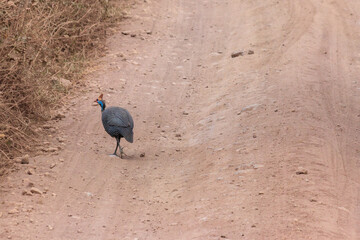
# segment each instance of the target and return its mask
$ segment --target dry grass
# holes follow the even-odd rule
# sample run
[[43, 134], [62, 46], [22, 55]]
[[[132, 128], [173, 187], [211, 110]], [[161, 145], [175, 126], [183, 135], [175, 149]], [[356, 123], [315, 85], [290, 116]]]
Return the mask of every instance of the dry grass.
[[28, 149], [35, 141], [33, 124], [49, 118], [49, 111], [66, 90], [59, 81], [60, 77], [75, 81], [80, 77], [85, 60], [95, 55], [94, 49], [101, 47], [101, 42], [106, 36], [106, 28], [120, 18], [119, 9], [114, 7], [114, 2], [106, 0], [20, 0], [6, 1], [0, 1], [0, 133], [0, 170], [8, 165], [11, 158], [16, 154]]

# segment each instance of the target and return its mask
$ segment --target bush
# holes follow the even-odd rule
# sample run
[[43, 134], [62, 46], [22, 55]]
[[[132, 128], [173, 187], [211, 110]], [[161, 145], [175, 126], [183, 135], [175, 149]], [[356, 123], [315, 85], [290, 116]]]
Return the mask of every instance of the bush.
[[49, 119], [49, 111], [66, 90], [58, 79], [63, 78], [74, 80], [79, 79], [85, 60], [95, 55], [93, 50], [101, 46], [101, 40], [106, 37], [106, 28], [121, 16], [114, 11], [114, 3], [105, 0], [14, 0], [12, 1], [0, 1], [0, 133], [0, 168], [9, 163], [4, 160], [9, 159], [16, 153], [27, 149], [34, 141], [33, 123], [44, 120]]

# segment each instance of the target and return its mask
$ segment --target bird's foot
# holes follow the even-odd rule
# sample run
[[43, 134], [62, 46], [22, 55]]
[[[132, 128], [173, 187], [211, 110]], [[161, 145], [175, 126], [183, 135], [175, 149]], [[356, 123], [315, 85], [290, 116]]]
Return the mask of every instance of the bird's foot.
[[123, 147], [120, 147], [120, 158], [123, 158], [123, 154], [125, 156], [127, 156], [123, 150]]
[[121, 157], [119, 156], [115, 153], [111, 154], [108, 155], [111, 157]]

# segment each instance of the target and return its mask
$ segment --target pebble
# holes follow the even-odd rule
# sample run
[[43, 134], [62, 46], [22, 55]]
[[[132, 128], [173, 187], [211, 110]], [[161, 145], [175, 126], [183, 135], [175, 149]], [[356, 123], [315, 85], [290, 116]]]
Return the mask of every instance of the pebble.
[[30, 175], [34, 175], [34, 170], [32, 169], [28, 169], [24, 172], [26, 172], [26, 174]]
[[29, 155], [27, 154], [19, 159], [21, 159], [21, 162], [19, 163], [24, 164], [29, 164]]
[[265, 166], [261, 164], [254, 164], [253, 167], [255, 169], [261, 168]]
[[23, 189], [22, 195], [31, 196], [33, 195], [30, 191], [24, 190]]
[[296, 174], [299, 175], [304, 174], [304, 175], [308, 174], [308, 170], [306, 170], [306, 169], [302, 167], [298, 167], [297, 171], [296, 169]]
[[233, 52], [231, 55], [232, 59], [233, 58], [240, 56], [243, 56], [244, 54], [244, 52], [243, 51], [239, 51], [237, 52]]
[[56, 165], [56, 163], [54, 163], [50, 165], [50, 169], [53, 169]]
[[52, 120], [60, 120], [66, 117], [64, 116], [66, 115], [64, 115], [60, 113], [56, 114], [53, 118], [52, 116]]
[[254, 51], [252, 50], [248, 50], [248, 55], [250, 55], [254, 54]]
[[58, 150], [59, 149], [54, 147], [51, 147], [47, 148], [42, 148], [41, 150], [45, 152], [54, 152]]
[[141, 153], [140, 156], [141, 157], [145, 157], [145, 153]]
[[18, 209], [16, 208], [10, 210], [9, 209], [8, 214], [14, 214], [19, 213]]
[[30, 190], [30, 192], [36, 194], [40, 194], [41, 196], [42, 193], [38, 188], [34, 187], [33, 186]]

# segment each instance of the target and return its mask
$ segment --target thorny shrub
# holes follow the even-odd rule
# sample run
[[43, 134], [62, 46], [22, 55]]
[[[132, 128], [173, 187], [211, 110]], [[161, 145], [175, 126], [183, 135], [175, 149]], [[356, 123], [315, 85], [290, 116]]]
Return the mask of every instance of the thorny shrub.
[[102, 46], [101, 42], [106, 36], [106, 28], [121, 16], [118, 5], [115, 6], [115, 1], [101, 0], [14, 0], [10, 1], [2, 0], [0, 4], [0, 145], [0, 172], [9, 165], [14, 154], [28, 150], [36, 140], [36, 135], [33, 130], [33, 123], [49, 119], [49, 111], [65, 91], [59, 79], [64, 78], [74, 81], [80, 77], [85, 60], [95, 56], [95, 50]]

